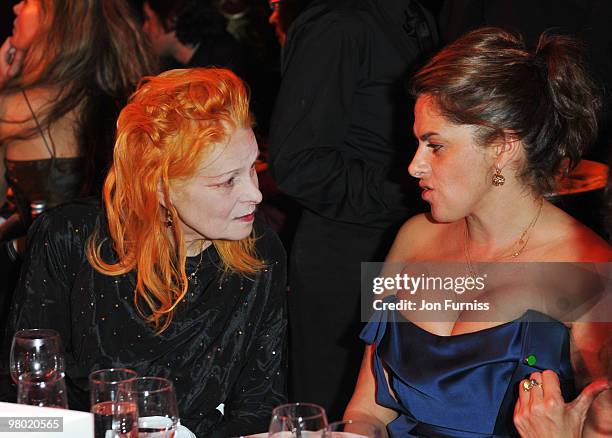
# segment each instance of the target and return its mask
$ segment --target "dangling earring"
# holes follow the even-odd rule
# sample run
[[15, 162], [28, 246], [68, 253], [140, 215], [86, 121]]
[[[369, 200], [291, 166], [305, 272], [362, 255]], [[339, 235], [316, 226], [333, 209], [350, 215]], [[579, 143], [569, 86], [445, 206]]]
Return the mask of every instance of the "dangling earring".
[[497, 187], [500, 186], [504, 185], [505, 181], [505, 177], [502, 175], [501, 170], [500, 168], [496, 166], [495, 169], [495, 173], [492, 177], [492, 185]]
[[166, 209], [166, 226], [168, 227], [172, 227], [173, 223], [173, 219], [169, 209]]

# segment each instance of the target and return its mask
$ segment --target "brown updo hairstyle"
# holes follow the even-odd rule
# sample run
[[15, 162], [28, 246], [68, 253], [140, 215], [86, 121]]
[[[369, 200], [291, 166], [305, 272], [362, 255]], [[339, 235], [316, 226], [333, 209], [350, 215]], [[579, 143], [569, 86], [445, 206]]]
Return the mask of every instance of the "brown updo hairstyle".
[[526, 157], [524, 165], [519, 171], [519, 178], [538, 194], [544, 194], [554, 189], [554, 178], [560, 171], [570, 169], [576, 165], [585, 149], [596, 139], [598, 128], [597, 116], [600, 106], [599, 94], [582, 64], [580, 43], [570, 37], [542, 34], [535, 50], [528, 50], [520, 36], [496, 27], [485, 27], [468, 33], [444, 48], [413, 76], [412, 92], [415, 97], [426, 94], [432, 96], [443, 116], [453, 123], [477, 126], [476, 142], [484, 146], [489, 145], [509, 134], [514, 135], [524, 146]]

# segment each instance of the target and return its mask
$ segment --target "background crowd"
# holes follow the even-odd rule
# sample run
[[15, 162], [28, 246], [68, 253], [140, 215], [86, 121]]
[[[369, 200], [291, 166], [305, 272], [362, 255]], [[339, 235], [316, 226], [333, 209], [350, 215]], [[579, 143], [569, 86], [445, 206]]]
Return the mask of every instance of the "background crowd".
[[[88, 207], [59, 209], [51, 222], [35, 221], [38, 238], [29, 242], [43, 253], [53, 230], [66, 237], [74, 228], [95, 234], [100, 224], [110, 227], [104, 236], [113, 240], [118, 254], [111, 262], [95, 259], [84, 240], [68, 244], [62, 240], [60, 253], [71, 245], [80, 249], [64, 260], [88, 259], [95, 268], [84, 272], [79, 265], [73, 275], [82, 281], [62, 286], [83, 289], [114, 288], [91, 279], [102, 273], [110, 278], [130, 271], [108, 267], [125, 262], [138, 273], [137, 290], [155, 289], [163, 283], [173, 292], [170, 301], [141, 293], [153, 316], [147, 320], [163, 332], [168, 345], [155, 344], [163, 363], [157, 371], [179, 379], [177, 386], [187, 393], [196, 380], [191, 375], [184, 383], [169, 369], [183, 366], [193, 359], [193, 350], [177, 352], [170, 348], [174, 336], [185, 336], [186, 329], [158, 315], [171, 314], [183, 297], [189, 302], [226, 282], [228, 290], [264, 290], [261, 304], [281, 320], [286, 309], [275, 301], [281, 289], [288, 297], [288, 338], [283, 350], [285, 328], [280, 320], [255, 321], [253, 312], [237, 318], [239, 322], [217, 321], [215, 330], [200, 328], [206, 339], [197, 339], [212, 349], [222, 344], [236, 347], [224, 357], [216, 356], [220, 364], [242, 360], [275, 332], [278, 341], [266, 346], [258, 361], [240, 364], [253, 368], [250, 377], [242, 370], [218, 380], [217, 398], [205, 400], [202, 393], [183, 397], [187, 423], [196, 431], [207, 433], [216, 428], [218, 436], [261, 426], [261, 418], [244, 418], [269, 408], [268, 403], [255, 408], [262, 391], [272, 391], [275, 404], [283, 401], [282, 378], [272, 376], [287, 364], [288, 399], [323, 405], [331, 419], [340, 419], [349, 403], [354, 414], [388, 423], [389, 411], [371, 411], [366, 404], [375, 382], [362, 377], [351, 402], [364, 348], [360, 339], [360, 262], [382, 262], [388, 256], [419, 259], [396, 248], [412, 246], [414, 235], [432, 236], [423, 223], [408, 232], [405, 221], [430, 209], [419, 194], [433, 166], [423, 158], [422, 146], [412, 146], [427, 139], [427, 130], [419, 128], [440, 105], [446, 117], [463, 124], [476, 124], [427, 96], [452, 93], [425, 78], [411, 94], [407, 82], [439, 50], [475, 28], [498, 26], [520, 34], [522, 43], [504, 34], [499, 40], [512, 41], [514, 53], [547, 46], [539, 38], [545, 30], [549, 35], [570, 35], [582, 42], [586, 78], [583, 89], [555, 98], [560, 79], [549, 87], [550, 109], [564, 135], [554, 139], [564, 144], [564, 155], [546, 162], [545, 152], [527, 157], [535, 183], [505, 175], [505, 202], [511, 204], [526, 186], [538, 195], [528, 204], [516, 204], [530, 232], [537, 223], [568, 223], [546, 199], [553, 199], [598, 235], [588, 234], [585, 230], [579, 239], [591, 244], [591, 256], [579, 261], [608, 261], [609, 228], [605, 229], [608, 206], [603, 189], [579, 198], [553, 196], [555, 175], [565, 165], [561, 158], [582, 158], [608, 164], [612, 144], [612, 4], [608, 2], [468, 0], [418, 2], [401, 0], [29, 0], [2, 3], [0, 41], [12, 35], [0, 51], [5, 61], [0, 82], [0, 142], [2, 143], [2, 274], [7, 280], [1, 294], [2, 331], [8, 322], [11, 329], [49, 317], [36, 316], [36, 278], [27, 276], [45, 271], [45, 262], [30, 255], [22, 267], [27, 248], [25, 236], [38, 213], [33, 204], [43, 200], [42, 210], [87, 197]], [[232, 127], [216, 137], [230, 143], [241, 134], [257, 145], [256, 157], [247, 164], [258, 172], [259, 187], [232, 188], [239, 191], [234, 207], [213, 212], [250, 222], [256, 204], [258, 222], [252, 227], [262, 238], [257, 244], [268, 258], [235, 267], [224, 255], [218, 240], [243, 241], [249, 234], [216, 234], [216, 228], [200, 229], [189, 221], [188, 201], [211, 201], [195, 197], [188, 187], [173, 192], [175, 178], [196, 178], [196, 168], [179, 170], [170, 163], [185, 155], [176, 138], [192, 138], [195, 126], [177, 124], [175, 133], [160, 123], [161, 114], [121, 112], [128, 102], [173, 109], [162, 115], [172, 117], [217, 117]], [[211, 66], [232, 70], [248, 87], [253, 132], [248, 116], [235, 116], [240, 99], [226, 99], [218, 111], [191, 108], [193, 95], [175, 101], [157, 96], [159, 90], [173, 90], [178, 96], [190, 78], [170, 71]], [[152, 251], [175, 251], [177, 259], [159, 266], [166, 277], [141, 279], [145, 258], [121, 245], [135, 235], [130, 211], [138, 205], [168, 226], [168, 246], [152, 244]], [[124, 175], [138, 178], [155, 203], [127, 205], [129, 189], [118, 177], [130, 160], [142, 159], [142, 166], [166, 167], [167, 186], [153, 190], [136, 168]], [[100, 341], [79, 352], [83, 356], [74, 364], [72, 390], [75, 403], [85, 409], [83, 380], [92, 367], [101, 365], [95, 352], [116, 340], [106, 332], [96, 335]], [[148, 146], [168, 148], [165, 162], [148, 157], [146, 149], [122, 151], [115, 139], [132, 129], [128, 116], [136, 117], [152, 140]], [[592, 114], [578, 128], [563, 118], [566, 116], [558, 101], [578, 101], [593, 91]], [[192, 75], [204, 87], [242, 89], [242, 81], [223, 72], [211, 79]], [[468, 257], [470, 239], [487, 227], [466, 222], [466, 246], [430, 257]], [[249, 323], [258, 329], [250, 341], [216, 340], [219, 327], [241, 333]], [[216, 414], [202, 413], [219, 399], [233, 400], [224, 425]], [[128, 294], [133, 284], [120, 282], [116, 290], [97, 302], [100, 309], [114, 305], [113, 293]], [[569, 64], [564, 54], [538, 61], [538, 74], [553, 76], [551, 59]], [[466, 210], [463, 215], [431, 210], [434, 219], [447, 223], [477, 214]], [[421, 244], [464, 239], [463, 227]], [[105, 366], [130, 364], [119, 352], [107, 353]], [[372, 327], [361, 334], [368, 344], [381, 341], [383, 334]], [[502, 174], [503, 167], [517, 158], [498, 153], [494, 168]], [[9, 317], [15, 286], [22, 268], [24, 271], [15, 298], [19, 315]], [[129, 100], [142, 78], [164, 72]], [[385, 360], [384, 353], [368, 346], [365, 361]], [[285, 256], [270, 230], [277, 232], [289, 257], [285, 290]], [[204, 318], [204, 309], [196, 307], [176, 313]], [[569, 144], [577, 138], [593, 145], [584, 151]], [[220, 159], [244, 167], [243, 159], [231, 154]], [[202, 286], [192, 280], [206, 277], [206, 268], [215, 281]], [[88, 331], [85, 319], [65, 331]], [[386, 379], [364, 364], [361, 374]], [[30, 32], [29, 21], [41, 19], [39, 33]], [[253, 379], [272, 380], [267, 389], [253, 384]], [[413, 434], [443, 433], [415, 426]], [[550, 253], [537, 253], [531, 260], [548, 261]], [[231, 387], [237, 380], [247, 394], [239, 394]], [[210, 152], [194, 151], [204, 164]], [[409, 432], [405, 423], [396, 430], [397, 437]], [[473, 247], [474, 260], [488, 258]], [[221, 255], [222, 263], [211, 254], [210, 244]], [[33, 4], [40, 5], [41, 17], [34, 17]], [[103, 200], [107, 218], [95, 206]], [[403, 412], [393, 401], [384, 406]], [[237, 181], [251, 181], [252, 176], [237, 176]], [[496, 128], [521, 131], [510, 124]], [[169, 356], [179, 356], [179, 363], [170, 363]], [[253, 306], [253, 300], [245, 297], [244, 306]], [[575, 79], [583, 73], [568, 69]], [[215, 306], [238, 305], [220, 301]]]

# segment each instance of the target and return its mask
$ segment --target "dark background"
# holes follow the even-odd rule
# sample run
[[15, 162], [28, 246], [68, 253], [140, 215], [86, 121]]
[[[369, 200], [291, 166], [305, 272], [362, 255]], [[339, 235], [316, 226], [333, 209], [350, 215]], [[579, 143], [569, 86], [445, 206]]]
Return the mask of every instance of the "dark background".
[[12, 32], [12, 23], [14, 19], [14, 15], [12, 11], [13, 5], [17, 3], [17, 0], [0, 0], [0, 42], [4, 42], [4, 41]]

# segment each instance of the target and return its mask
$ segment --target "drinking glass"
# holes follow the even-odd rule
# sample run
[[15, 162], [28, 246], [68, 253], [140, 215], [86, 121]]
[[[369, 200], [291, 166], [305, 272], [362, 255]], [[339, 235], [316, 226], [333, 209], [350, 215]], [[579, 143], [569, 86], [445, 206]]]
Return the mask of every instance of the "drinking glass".
[[172, 382], [164, 378], [154, 377], [140, 377], [120, 385], [119, 399], [128, 398], [136, 401], [138, 405], [138, 438], [173, 438], [180, 424], [178, 409], [174, 388]]
[[138, 411], [137, 402], [128, 394], [119, 394], [121, 384], [128, 384], [137, 378], [138, 374], [133, 370], [122, 368], [112, 368], [92, 372], [89, 377], [91, 411], [94, 415], [95, 438], [136, 438], [138, 434]]
[[269, 428], [269, 437], [280, 438], [320, 438], [327, 424], [327, 419], [325, 411], [322, 407], [315, 404], [307, 403], [292, 403], [276, 407], [272, 412], [272, 417]]
[[30, 373], [42, 375], [46, 374], [51, 371], [55, 371], [59, 373], [63, 376], [65, 372], [65, 368], [63, 352], [59, 335], [56, 330], [48, 329], [29, 329], [17, 331], [13, 337], [10, 354], [10, 371], [12, 380], [17, 384], [19, 380], [19, 376], [24, 373]]
[[19, 404], [66, 409], [68, 408], [66, 385], [63, 375], [54, 370], [43, 373], [33, 373], [29, 372], [23, 373], [19, 376], [17, 386], [17, 403]]
[[360, 421], [347, 420], [345, 421], [340, 421], [331, 423], [327, 426], [323, 435], [323, 438], [382, 438], [382, 430], [378, 427], [368, 422]]

